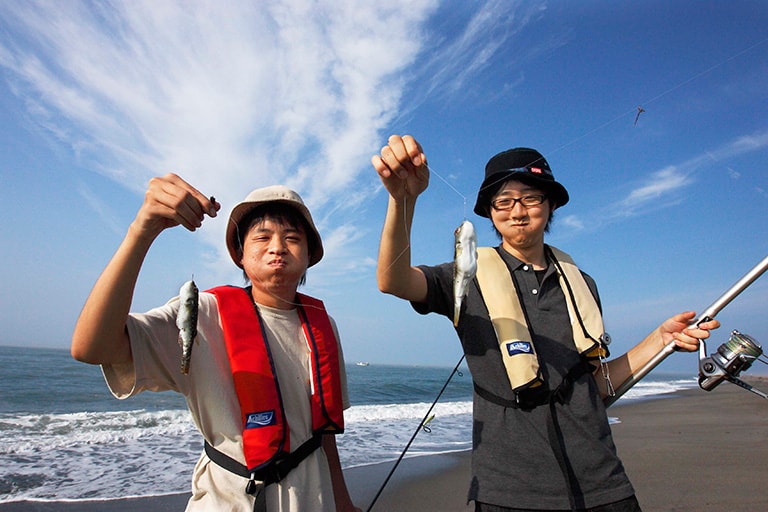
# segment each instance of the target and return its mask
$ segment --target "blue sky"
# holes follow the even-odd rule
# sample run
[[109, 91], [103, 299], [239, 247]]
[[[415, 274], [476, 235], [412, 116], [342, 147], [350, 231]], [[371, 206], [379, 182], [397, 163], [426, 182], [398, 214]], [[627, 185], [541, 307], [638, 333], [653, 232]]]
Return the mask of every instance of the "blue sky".
[[[223, 204], [223, 214], [194, 234], [179, 228], [165, 233], [150, 252], [135, 293], [133, 310], [142, 311], [167, 301], [192, 274], [200, 287], [243, 282], [223, 247], [227, 211], [253, 188], [283, 182], [299, 191], [312, 210], [324, 239], [326, 257], [310, 271], [305, 292], [322, 297], [339, 324], [348, 362], [453, 365], [462, 354], [449, 319], [417, 315], [408, 304], [377, 292], [374, 264], [387, 197], [368, 161], [392, 133], [411, 133], [422, 142], [433, 170], [431, 185], [419, 200], [413, 234], [414, 263], [436, 264], [452, 258], [453, 229], [466, 217], [474, 222], [483, 246], [497, 243], [487, 221], [471, 213], [485, 163], [495, 153], [518, 145], [539, 148], [571, 195], [571, 202], [556, 214], [549, 242], [567, 251], [597, 280], [615, 355], [624, 352], [673, 312], [704, 309], [768, 254], [768, 4], [761, 1], [608, 1], [554, 2], [395, 0], [388, 2], [338, 1], [42, 2], [9, 0], [0, 4], [0, 199], [7, 210], [0, 236], [2, 345], [67, 347], [76, 317], [94, 281], [116, 248], [140, 204], [149, 177], [174, 171]], [[712, 352], [734, 328], [768, 343], [768, 278], [754, 283], [718, 316], [724, 326], [708, 347]], [[660, 369], [697, 372], [696, 354], [675, 354]], [[638, 105], [646, 109], [634, 125]]]

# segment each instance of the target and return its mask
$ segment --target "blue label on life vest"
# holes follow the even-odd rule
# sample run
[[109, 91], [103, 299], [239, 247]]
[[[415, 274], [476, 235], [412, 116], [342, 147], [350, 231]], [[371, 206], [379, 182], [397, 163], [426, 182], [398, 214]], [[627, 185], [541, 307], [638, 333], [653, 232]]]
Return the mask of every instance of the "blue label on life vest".
[[248, 414], [246, 418], [246, 422], [245, 429], [258, 428], [273, 425], [276, 423], [276, 418], [274, 409], [269, 411], [266, 411]]
[[514, 341], [506, 343], [506, 348], [509, 356], [513, 356], [519, 354], [533, 354], [533, 348], [531, 342], [521, 341]]

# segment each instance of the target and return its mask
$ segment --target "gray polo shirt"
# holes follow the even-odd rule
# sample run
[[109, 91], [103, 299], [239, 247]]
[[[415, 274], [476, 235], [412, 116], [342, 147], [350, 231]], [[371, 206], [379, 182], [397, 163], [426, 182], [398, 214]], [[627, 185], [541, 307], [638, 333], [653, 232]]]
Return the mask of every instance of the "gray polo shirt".
[[[553, 417], [547, 404], [528, 410], [504, 407], [474, 395], [472, 479], [468, 499], [507, 507], [558, 510], [571, 509], [569, 493], [579, 507], [592, 507], [618, 501], [633, 495], [634, 491], [617, 456], [605, 410], [593, 377], [587, 373], [575, 382], [569, 403], [555, 405]], [[565, 298], [552, 264], [538, 278], [533, 268], [499, 248], [501, 255], [515, 281], [515, 285], [522, 300], [545, 380], [553, 388], [559, 385], [564, 375], [581, 361], [573, 341]], [[512, 402], [515, 398], [508, 381], [493, 327], [476, 281], [472, 281], [464, 303], [457, 331], [475, 384], [501, 398]], [[429, 284], [426, 303], [412, 305], [416, 311], [423, 314], [434, 312], [452, 319], [453, 313], [453, 262], [435, 266], [421, 266]], [[551, 446], [553, 424], [562, 448], [558, 451]], [[599, 303], [595, 282], [585, 274], [585, 279]]]

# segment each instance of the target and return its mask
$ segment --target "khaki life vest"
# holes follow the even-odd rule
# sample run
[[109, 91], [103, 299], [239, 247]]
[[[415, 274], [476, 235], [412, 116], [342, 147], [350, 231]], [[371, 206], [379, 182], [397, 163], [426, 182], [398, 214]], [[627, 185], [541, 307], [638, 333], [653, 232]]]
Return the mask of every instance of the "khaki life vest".
[[[235, 389], [239, 402], [243, 427], [243, 448], [248, 471], [252, 473], [279, 461], [291, 452], [290, 436], [279, 386], [270, 349], [261, 319], [249, 293], [241, 287], [220, 286], [208, 291], [216, 296]], [[322, 301], [297, 293], [298, 312], [310, 351], [311, 406], [313, 439], [324, 433], [340, 434], [344, 431], [342, 397], [339, 370], [339, 358], [337, 342], [331, 323]]]
[[[511, 273], [495, 247], [480, 247], [478, 251], [477, 281], [497, 337], [502, 358], [511, 388], [517, 393], [523, 390], [540, 386], [543, 380], [530, 329]], [[608, 356], [602, 317], [597, 303], [581, 273], [571, 258], [565, 253], [551, 246], [545, 246], [548, 256], [558, 273], [560, 286], [565, 296], [575, 345], [583, 360], [589, 362]]]

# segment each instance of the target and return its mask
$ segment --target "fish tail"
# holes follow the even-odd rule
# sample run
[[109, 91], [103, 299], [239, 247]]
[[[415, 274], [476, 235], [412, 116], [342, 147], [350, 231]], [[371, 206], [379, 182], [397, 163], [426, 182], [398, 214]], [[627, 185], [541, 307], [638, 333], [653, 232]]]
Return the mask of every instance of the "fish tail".
[[181, 373], [186, 375], [189, 371], [189, 369], [191, 358], [191, 344], [186, 336], [190, 333], [181, 332], [181, 339], [182, 350], [181, 367]]

